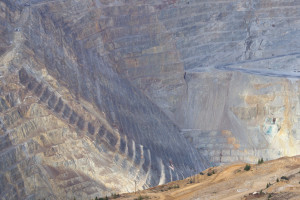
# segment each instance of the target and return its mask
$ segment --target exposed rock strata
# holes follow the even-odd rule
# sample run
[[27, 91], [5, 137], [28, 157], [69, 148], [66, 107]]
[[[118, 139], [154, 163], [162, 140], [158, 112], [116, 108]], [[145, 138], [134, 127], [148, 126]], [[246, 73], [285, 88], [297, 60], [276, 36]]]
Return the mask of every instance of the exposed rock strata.
[[[95, 9], [93, 1], [78, 2], [74, 1], [33, 1], [29, 3], [21, 1], [1, 1], [1, 23], [2, 28], [1, 42], [1, 115], [0, 184], [0, 198], [5, 199], [63, 199], [76, 197], [82, 199], [114, 193], [133, 191], [136, 183], [137, 189], [145, 188], [185, 177], [208, 166], [208, 161], [189, 145], [173, 122], [147, 97], [132, 85], [117, 72], [104, 47], [105, 36], [100, 33], [82, 36], [77, 33], [87, 29], [91, 18], [101, 13]], [[93, 32], [94, 24], [87, 33]], [[90, 11], [86, 12], [86, 6], [91, 7]], [[174, 165], [175, 171], [169, 167]]]
[[[255, 162], [261, 157], [272, 159], [282, 156], [293, 156], [300, 153], [298, 126], [299, 82], [300, 75], [299, 66], [300, 45], [298, 39], [300, 35], [299, 17], [300, 9], [298, 1], [271, 0], [231, 1], [173, 0], [175, 1], [114, 1], [106, 2], [105, 9], [98, 8], [104, 13], [99, 21], [101, 33], [105, 36], [104, 45], [117, 70], [130, 80], [132, 84], [139, 88], [151, 99], [181, 128], [183, 133], [201, 152], [209, 156], [212, 162], [225, 163], [239, 160]], [[280, 125], [286, 127], [278, 131]], [[257, 88], [256, 82], [263, 85]], [[267, 133], [271, 127], [273, 133]], [[276, 118], [273, 125], [272, 118]]]
[[[90, 0], [84, 1], [66, 0], [62, 1], [32, 0], [0, 0], [0, 69], [1, 150], [0, 197], [4, 199], [73, 198], [90, 198], [112, 192], [133, 191], [135, 180], [139, 188], [155, 185], [189, 175], [210, 165], [199, 152], [208, 156], [211, 161], [221, 163], [239, 160], [255, 162], [261, 157], [270, 159], [282, 156], [299, 154], [299, 56], [299, 2], [295, 0], [232, 1], [170, 0]], [[169, 167], [172, 162], [175, 167], [174, 173]], [[185, 138], [195, 146], [190, 145]]]
[[[186, 98], [186, 103], [182, 117], [182, 121], [185, 127], [190, 127], [182, 130], [184, 135], [204, 154], [209, 156], [213, 162], [220, 163], [227, 163], [240, 160], [253, 163], [256, 163], [259, 158], [272, 159], [289, 155], [298, 155], [300, 151], [299, 128], [299, 89], [300, 83], [298, 79], [290, 80], [283, 78], [260, 76], [253, 75], [237, 72], [221, 72], [213, 71], [215, 72], [195, 73], [189, 83], [189, 92]], [[202, 91], [196, 94], [192, 91]]]

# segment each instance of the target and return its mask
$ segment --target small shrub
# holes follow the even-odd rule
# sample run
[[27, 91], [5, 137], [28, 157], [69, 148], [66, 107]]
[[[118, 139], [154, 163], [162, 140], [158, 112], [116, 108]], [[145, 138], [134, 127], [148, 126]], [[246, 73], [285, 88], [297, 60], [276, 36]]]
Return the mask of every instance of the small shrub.
[[114, 199], [119, 198], [121, 196], [119, 194], [113, 193], [112, 192], [111, 197]]
[[289, 180], [286, 176], [282, 176], [281, 179], [285, 180]]
[[272, 185], [269, 183], [268, 183], [267, 184], [266, 188], [268, 188]]
[[192, 178], [191, 180], [190, 178], [189, 183], [192, 184], [193, 182]]
[[263, 158], [262, 158], [258, 160], [258, 164], [262, 164], [264, 162]]
[[198, 173], [201, 175], [204, 175], [204, 173], [202, 172]]
[[173, 189], [179, 188], [179, 185], [172, 185], [174, 186], [170, 186], [169, 185], [168, 190]]
[[270, 193], [268, 196], [268, 198], [269, 200], [272, 196]]
[[149, 199], [149, 196], [142, 196], [140, 195], [139, 197], [134, 199], [135, 200], [140, 200]]
[[276, 182], [279, 182], [279, 179], [277, 178]]
[[209, 172], [208, 171], [207, 176], [211, 176], [213, 174]]
[[244, 168], [245, 171], [249, 171], [251, 168], [252, 167], [248, 164], [246, 164], [246, 166]]
[[174, 185], [173, 188], [179, 188], [181, 186], [177, 185]]
[[215, 171], [213, 169], [212, 174], [215, 174]]

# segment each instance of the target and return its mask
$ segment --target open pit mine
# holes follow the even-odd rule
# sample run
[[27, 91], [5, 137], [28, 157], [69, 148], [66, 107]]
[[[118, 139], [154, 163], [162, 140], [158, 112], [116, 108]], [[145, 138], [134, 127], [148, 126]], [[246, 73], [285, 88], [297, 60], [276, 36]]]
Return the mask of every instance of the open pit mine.
[[271, 160], [286, 156], [300, 155], [300, 0], [0, 0], [0, 200], [75, 199], [87, 199], [119, 193], [132, 192], [183, 179], [211, 167], [237, 162], [257, 163], [257, 159]]

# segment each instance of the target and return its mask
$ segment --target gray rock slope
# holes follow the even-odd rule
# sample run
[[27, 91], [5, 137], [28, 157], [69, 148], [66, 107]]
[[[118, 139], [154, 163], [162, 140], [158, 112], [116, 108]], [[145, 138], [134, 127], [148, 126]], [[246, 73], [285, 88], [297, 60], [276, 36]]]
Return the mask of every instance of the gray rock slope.
[[107, 37], [98, 24], [105, 6], [105, 2], [97, 9], [99, 2], [86, 1], [0, 1], [1, 9], [1, 107], [0, 194], [0, 199], [64, 199], [76, 197], [82, 199], [122, 192], [133, 191], [136, 185], [138, 190], [188, 176], [209, 166], [209, 162], [180, 134], [180, 130], [158, 106], [127, 80], [117, 68], [108, 51]]
[[299, 79], [300, 75], [299, 58], [300, 48], [299, 1], [269, 0], [233, 1], [180, 0], [154, 1], [95, 1], [95, 6], [103, 12], [98, 22], [105, 39], [106, 46], [110, 58], [115, 64], [116, 69], [124, 75], [131, 83], [142, 91], [166, 113], [172, 121], [180, 127], [184, 136], [203, 154], [207, 155], [212, 162], [223, 163], [238, 161], [257, 162], [258, 158], [273, 159], [282, 156], [291, 156], [299, 154], [300, 150], [299, 141]]
[[0, 197], [4, 199], [73, 198], [90, 198], [115, 192], [133, 191], [136, 183], [139, 189], [159, 184], [186, 176], [208, 167], [210, 162], [221, 164], [236, 161], [257, 162], [258, 158], [270, 159], [300, 154], [300, 100], [299, 61], [300, 49], [299, 0], [212, 0], [90, 0], [83, 1], [69, 0], [12, 0], [0, 0], [1, 112], [1, 162]]

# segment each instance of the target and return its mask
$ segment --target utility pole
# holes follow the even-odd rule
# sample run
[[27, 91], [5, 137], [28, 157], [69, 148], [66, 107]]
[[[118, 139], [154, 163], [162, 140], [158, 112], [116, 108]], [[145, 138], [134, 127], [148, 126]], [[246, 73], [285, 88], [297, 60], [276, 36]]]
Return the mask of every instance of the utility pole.
[[221, 165], [222, 157], [222, 151], [221, 149], [220, 156], [220, 163]]

